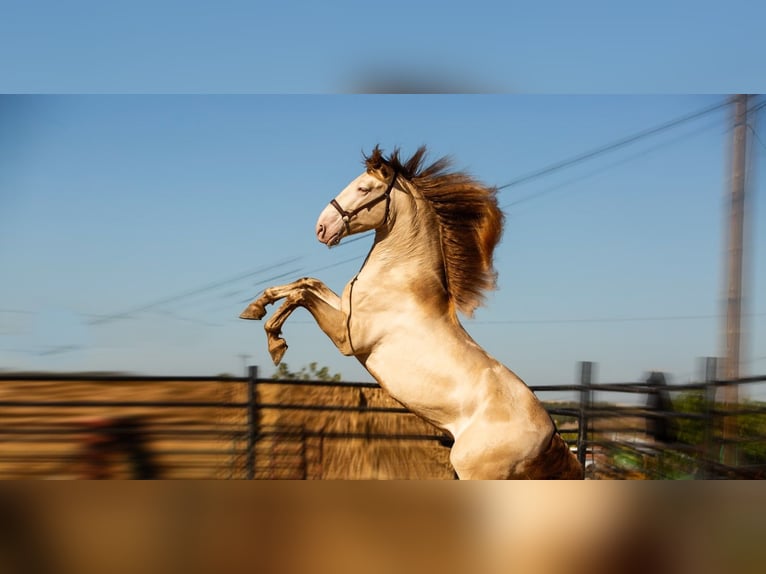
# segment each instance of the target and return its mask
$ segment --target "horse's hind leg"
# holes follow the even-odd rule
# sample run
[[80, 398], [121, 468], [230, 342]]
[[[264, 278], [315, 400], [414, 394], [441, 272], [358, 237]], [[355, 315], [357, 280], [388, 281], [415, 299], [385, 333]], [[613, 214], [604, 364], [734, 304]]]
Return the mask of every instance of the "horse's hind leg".
[[456, 444], [450, 454], [450, 461], [459, 480], [503, 480], [511, 478], [512, 473], [509, 467], [511, 466], [502, 459], [498, 462], [493, 455], [494, 454], [478, 450], [470, 456], [455, 450], [456, 446], [460, 450], [463, 445]]
[[512, 469], [517, 456], [505, 441], [489, 441], [487, 437], [498, 436], [498, 432], [508, 431], [503, 428], [498, 429], [486, 426], [473, 424], [456, 437], [450, 452], [450, 462], [460, 480], [502, 480], [510, 478], [512, 474]]
[[[450, 460], [460, 480], [471, 479], [568, 479], [583, 479], [583, 471], [575, 456], [571, 453], [568, 446], [558, 433], [554, 432], [549, 438], [543, 439], [536, 453], [530, 452], [528, 448], [522, 451], [510, 444], [497, 443], [493, 446], [487, 446], [485, 437], [493, 433], [486, 433], [481, 441], [477, 441], [476, 433], [461, 436], [455, 443], [450, 454]], [[540, 433], [540, 437], [546, 437], [546, 433]]]

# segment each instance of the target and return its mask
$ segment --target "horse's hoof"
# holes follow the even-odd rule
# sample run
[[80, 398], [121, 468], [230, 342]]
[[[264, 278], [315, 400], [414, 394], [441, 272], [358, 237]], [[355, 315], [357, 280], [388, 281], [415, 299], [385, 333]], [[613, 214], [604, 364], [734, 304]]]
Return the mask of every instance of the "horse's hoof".
[[275, 365], [279, 365], [288, 347], [285, 340], [280, 338], [281, 339], [276, 339], [269, 342], [269, 352]]
[[240, 314], [240, 318], [245, 319], [255, 320], [259, 320], [263, 318], [266, 314], [266, 310], [264, 304], [258, 300], [257, 300], [252, 303]]

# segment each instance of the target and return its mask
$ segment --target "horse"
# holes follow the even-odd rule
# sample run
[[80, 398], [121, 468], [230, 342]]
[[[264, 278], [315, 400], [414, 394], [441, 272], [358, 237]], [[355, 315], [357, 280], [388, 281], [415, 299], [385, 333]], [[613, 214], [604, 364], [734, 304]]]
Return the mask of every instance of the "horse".
[[493, 252], [503, 232], [504, 216], [497, 203], [497, 188], [486, 186], [467, 172], [454, 170], [448, 156], [427, 164], [425, 145], [404, 161], [397, 147], [387, 157], [377, 144], [370, 155], [363, 155], [365, 170], [341, 191], [320, 214], [315, 229], [317, 240], [331, 248], [349, 236], [374, 229], [375, 240], [359, 272], [349, 281], [340, 297], [318, 279], [306, 277], [288, 284], [268, 288], [239, 315], [244, 319], [262, 320], [268, 305], [285, 300], [264, 325], [271, 359], [278, 365], [288, 347], [281, 334], [283, 324], [296, 307], [306, 308], [343, 355], [356, 357], [382, 388], [411, 411], [454, 437], [449, 459], [459, 479], [582, 479], [584, 470], [557, 431], [554, 422], [535, 395], [517, 375], [486, 352], [471, 337], [459, 322], [458, 311], [468, 317], [484, 302], [484, 291], [496, 288], [497, 274], [493, 266]]

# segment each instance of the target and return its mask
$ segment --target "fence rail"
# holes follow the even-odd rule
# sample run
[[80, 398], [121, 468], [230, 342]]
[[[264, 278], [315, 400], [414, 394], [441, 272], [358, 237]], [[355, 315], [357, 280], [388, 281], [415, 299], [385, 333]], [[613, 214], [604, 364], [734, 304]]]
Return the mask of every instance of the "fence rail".
[[[259, 378], [256, 367], [251, 367], [247, 377], [156, 377], [107, 374], [0, 374], [0, 478], [52, 477], [285, 478], [343, 478], [344, 459], [367, 458], [367, 466], [400, 449], [399, 464], [425, 459], [419, 477], [452, 478], [447, 451], [453, 440], [447, 434], [417, 418], [382, 392], [377, 384], [366, 382], [294, 381]], [[727, 405], [717, 401], [717, 390], [734, 384], [747, 387], [766, 383], [766, 377], [749, 377], [734, 381], [716, 380], [680, 385], [664, 385], [656, 372], [646, 382], [595, 384], [593, 363], [581, 363], [579, 384], [530, 387], [543, 401], [563, 436], [592, 478], [766, 478], [766, 411], [762, 402]], [[620, 405], [603, 401], [601, 394], [624, 396], [644, 404]], [[726, 421], [738, 421], [739, 435], [725, 435]], [[552, 394], [571, 393], [571, 401], [545, 401]], [[735, 466], [722, 463], [726, 449], [733, 449]], [[678, 396], [695, 408], [683, 408]]]

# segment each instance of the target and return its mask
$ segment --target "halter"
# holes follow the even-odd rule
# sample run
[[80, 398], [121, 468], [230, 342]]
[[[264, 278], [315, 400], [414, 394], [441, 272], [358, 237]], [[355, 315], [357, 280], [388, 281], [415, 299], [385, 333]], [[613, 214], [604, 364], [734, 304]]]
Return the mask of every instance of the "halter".
[[389, 183], [385, 192], [381, 195], [359, 206], [351, 211], [347, 211], [338, 203], [336, 199], [332, 199], [330, 203], [339, 213], [345, 226], [347, 234], [351, 234], [350, 227], [350, 221], [354, 218], [361, 212], [366, 209], [370, 209], [382, 201], [386, 200], [386, 208], [384, 221], [388, 219], [390, 203], [390, 195], [394, 187], [398, 175], [398, 171], [394, 171], [394, 175]]
[[[340, 214], [345, 225], [347, 234], [350, 234], [350, 221], [362, 211], [366, 209], [370, 209], [385, 199], [386, 201], [386, 208], [384, 221], [388, 220], [390, 203], [390, 196], [395, 184], [398, 174], [397, 170], [395, 172], [384, 193], [351, 211], [346, 211], [334, 198], [330, 203]], [[370, 256], [371, 252], [369, 252], [360, 269], [350, 282], [349, 293], [349, 310], [346, 320], [346, 330], [349, 344], [353, 354], [356, 354], [351, 337], [350, 325], [353, 306], [352, 298], [354, 286], [361, 272]]]

